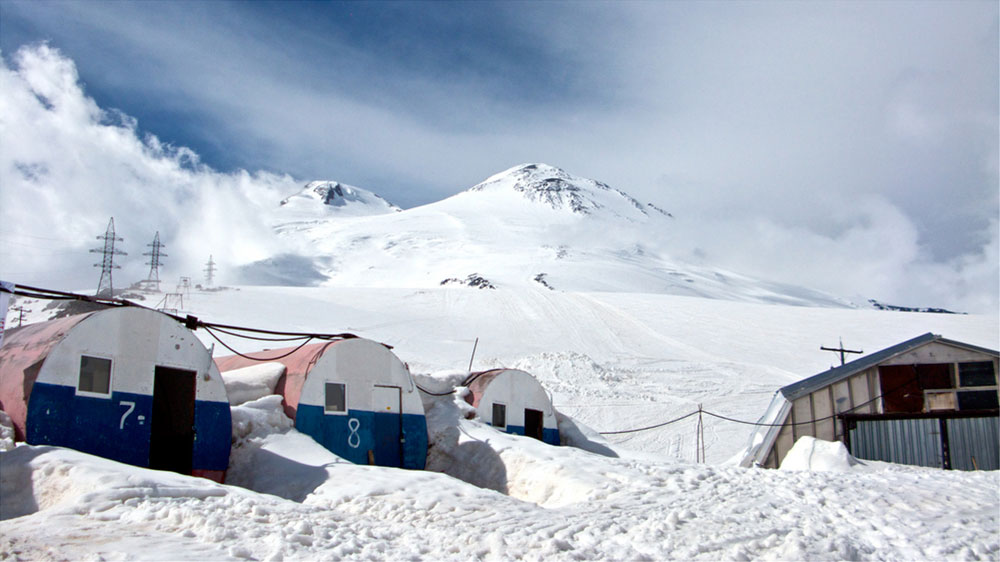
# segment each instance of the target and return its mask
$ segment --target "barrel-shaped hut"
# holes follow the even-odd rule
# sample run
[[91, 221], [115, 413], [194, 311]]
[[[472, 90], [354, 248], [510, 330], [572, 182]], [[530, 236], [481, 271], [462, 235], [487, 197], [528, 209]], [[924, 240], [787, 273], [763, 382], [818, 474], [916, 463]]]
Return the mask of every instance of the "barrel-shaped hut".
[[16, 439], [30, 444], [63, 446], [132, 465], [202, 476], [221, 482], [228, 467], [231, 443], [231, 416], [225, 386], [208, 350], [191, 331], [174, 319], [162, 313], [139, 307], [114, 307], [7, 330], [0, 351], [0, 407], [13, 419]]
[[423, 469], [426, 461], [428, 438], [426, 420], [421, 399], [407, 366], [385, 345], [368, 339], [352, 337], [294, 348], [278, 349], [249, 354], [217, 358], [217, 365], [222, 372], [246, 367], [264, 361], [276, 361], [286, 366], [285, 374], [276, 382], [275, 393], [282, 395], [286, 414], [294, 420], [296, 429], [310, 436], [330, 451], [354, 463], [415, 469]]
[[476, 408], [478, 417], [483, 421], [507, 433], [522, 435], [535, 438], [552, 445], [560, 445], [560, 439], [555, 411], [548, 394], [536, 378], [525, 371], [514, 369], [494, 369], [470, 374], [463, 383], [469, 390], [465, 399]]

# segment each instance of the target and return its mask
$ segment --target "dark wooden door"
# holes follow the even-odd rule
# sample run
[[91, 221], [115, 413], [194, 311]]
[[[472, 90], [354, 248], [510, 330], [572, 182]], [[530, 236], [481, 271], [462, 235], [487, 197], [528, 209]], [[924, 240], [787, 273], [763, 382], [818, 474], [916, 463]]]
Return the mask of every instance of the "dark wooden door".
[[194, 418], [196, 373], [192, 371], [156, 366], [155, 373], [151, 427], [149, 468], [168, 470], [186, 474], [191, 474], [195, 433]]
[[540, 411], [532, 409], [525, 409], [524, 413], [525, 421], [525, 435], [539, 440], [543, 440], [543, 413]]
[[918, 413], [923, 411], [924, 401], [923, 392], [918, 380], [916, 368], [911, 365], [901, 365], [897, 366], [882, 366], [878, 367], [884, 409], [884, 413]]

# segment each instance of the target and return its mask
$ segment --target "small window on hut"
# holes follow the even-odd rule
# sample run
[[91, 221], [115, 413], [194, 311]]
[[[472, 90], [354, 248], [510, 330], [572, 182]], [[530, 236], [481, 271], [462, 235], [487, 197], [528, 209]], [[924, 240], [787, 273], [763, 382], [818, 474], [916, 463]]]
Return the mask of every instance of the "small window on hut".
[[330, 413], [346, 413], [346, 385], [343, 383], [325, 383], [325, 412]]
[[81, 356], [80, 373], [78, 387], [78, 391], [102, 394], [109, 394], [112, 361], [109, 359], [86, 356]]
[[960, 363], [958, 366], [959, 376], [959, 387], [966, 387], [997, 386], [997, 380], [992, 361], [987, 361], [983, 362]]
[[492, 407], [492, 420], [491, 425], [495, 427], [506, 428], [506, 407], [504, 404], [494, 403]]

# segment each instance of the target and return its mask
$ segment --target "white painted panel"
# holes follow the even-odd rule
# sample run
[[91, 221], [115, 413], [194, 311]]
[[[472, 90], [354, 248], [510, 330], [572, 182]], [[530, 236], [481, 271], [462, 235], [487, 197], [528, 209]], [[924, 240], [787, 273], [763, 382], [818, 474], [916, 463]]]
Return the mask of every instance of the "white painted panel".
[[774, 449], [777, 461], [775, 468], [779, 466], [784, 457], [794, 444], [793, 439], [792, 427], [789, 425], [785, 425], [781, 430], [775, 442]]
[[162, 366], [196, 372], [196, 400], [228, 402], [224, 383], [208, 351], [193, 333], [175, 320], [163, 314], [147, 309], [127, 307], [107, 309], [93, 314], [74, 326], [51, 351], [39, 375], [38, 381], [74, 387], [78, 384], [81, 355], [112, 359], [111, 391], [152, 395], [155, 367]]
[[909, 365], [921, 363], [931, 364], [940, 363], [950, 363], [972, 361], [990, 361], [994, 356], [960, 348], [937, 342], [932, 342], [893, 358], [882, 363], [882, 365]]
[[810, 422], [813, 418], [808, 394], [797, 399], [793, 403], [793, 410], [794, 420], [796, 424], [793, 429], [796, 438], [806, 435], [814, 436], [813, 424], [809, 423], [803, 424], [803, 422]]
[[309, 372], [302, 388], [299, 404], [319, 406], [324, 406], [324, 387], [326, 382], [338, 382], [347, 384], [347, 401], [349, 410], [385, 411], [385, 404], [376, 401], [380, 394], [373, 389], [378, 386], [395, 387], [397, 395], [396, 411], [400, 413], [424, 415], [423, 405], [411, 376], [406, 366], [394, 353], [381, 343], [362, 338], [352, 338], [331, 344]]
[[874, 404], [861, 405], [870, 401], [872, 397], [870, 396], [868, 383], [866, 374], [861, 374], [850, 377], [849, 382], [852, 396], [856, 407], [852, 413], [869, 413], [874, 412]]
[[849, 382], [845, 380], [832, 384], [832, 388], [834, 399], [834, 412], [838, 414], [850, 411], [852, 406], [850, 393]]
[[400, 399], [402, 390], [398, 387], [374, 386], [372, 393], [373, 411], [377, 413], [401, 413], [401, 407]]
[[480, 419], [486, 422], [490, 422], [493, 403], [501, 403], [507, 405], [507, 426], [524, 426], [524, 412], [526, 408], [541, 411], [543, 415], [543, 428], [554, 429], [558, 427], [554, 409], [547, 393], [538, 381], [529, 373], [514, 369], [507, 369], [497, 375], [484, 390], [477, 409]]
[[823, 388], [812, 394], [813, 406], [813, 414], [818, 421], [815, 423], [816, 438], [828, 441], [835, 441], [834, 420], [829, 416], [833, 416], [833, 411], [828, 388]]

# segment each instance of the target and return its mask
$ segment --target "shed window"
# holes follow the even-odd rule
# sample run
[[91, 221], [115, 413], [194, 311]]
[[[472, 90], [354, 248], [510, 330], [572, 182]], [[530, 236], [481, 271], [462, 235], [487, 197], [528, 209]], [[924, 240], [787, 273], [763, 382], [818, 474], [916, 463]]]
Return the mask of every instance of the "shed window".
[[80, 372], [78, 388], [81, 391], [102, 394], [109, 394], [112, 361], [109, 359], [86, 356], [81, 356]]
[[334, 413], [346, 413], [346, 385], [343, 383], [325, 383], [325, 412]]
[[961, 391], [957, 393], [959, 410], [991, 410], [1000, 408], [1000, 404], [996, 390], [985, 390], [981, 391]]
[[506, 407], [504, 404], [494, 403], [492, 407], [492, 420], [491, 425], [495, 427], [506, 428]]
[[958, 365], [959, 377], [959, 386], [964, 387], [997, 386], [997, 380], [992, 361], [986, 361], [980, 362], [961, 363]]

